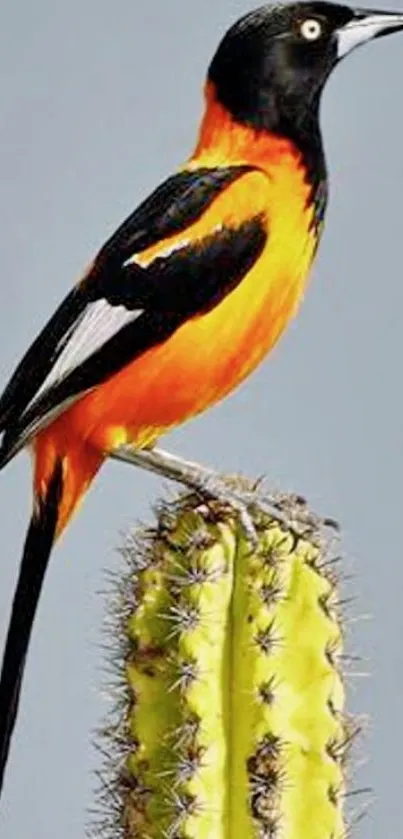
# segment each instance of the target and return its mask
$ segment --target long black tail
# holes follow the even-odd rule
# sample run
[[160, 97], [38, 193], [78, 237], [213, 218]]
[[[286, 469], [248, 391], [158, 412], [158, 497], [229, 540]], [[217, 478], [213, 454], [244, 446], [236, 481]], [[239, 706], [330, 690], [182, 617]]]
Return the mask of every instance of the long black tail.
[[0, 794], [2, 789], [5, 770], [9, 752], [11, 739], [16, 719], [26, 658], [32, 627], [44, 577], [55, 536], [62, 485], [62, 463], [58, 461], [44, 499], [37, 499], [26, 538], [17, 586], [13, 602], [0, 679]]

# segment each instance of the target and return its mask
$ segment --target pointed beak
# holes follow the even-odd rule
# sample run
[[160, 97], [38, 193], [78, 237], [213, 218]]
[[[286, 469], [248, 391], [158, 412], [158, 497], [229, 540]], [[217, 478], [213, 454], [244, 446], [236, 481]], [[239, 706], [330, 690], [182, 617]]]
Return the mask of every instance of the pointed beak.
[[375, 38], [381, 37], [403, 29], [403, 13], [377, 12], [373, 10], [359, 10], [354, 11], [354, 17], [345, 25], [336, 31], [337, 43], [337, 53], [339, 59], [360, 45]]

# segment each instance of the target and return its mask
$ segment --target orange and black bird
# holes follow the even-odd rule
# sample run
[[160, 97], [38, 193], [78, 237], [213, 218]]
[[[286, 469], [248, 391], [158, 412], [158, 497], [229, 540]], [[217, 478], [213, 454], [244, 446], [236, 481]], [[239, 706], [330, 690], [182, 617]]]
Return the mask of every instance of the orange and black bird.
[[205, 90], [205, 109], [195, 150], [185, 164], [152, 193], [103, 246], [78, 284], [72, 289], [19, 364], [0, 400], [1, 468], [25, 446], [31, 447], [34, 465], [34, 501], [6, 643], [0, 682], [0, 785], [3, 776], [16, 717], [25, 662], [35, 611], [51, 549], [105, 459], [125, 443], [138, 452], [151, 447], [165, 431], [208, 408], [238, 386], [275, 344], [299, 305], [322, 229], [327, 199], [327, 174], [319, 124], [320, 99], [327, 78], [340, 59], [361, 43], [403, 28], [403, 15], [350, 8], [323, 2], [263, 6], [241, 18], [225, 35], [210, 64]]

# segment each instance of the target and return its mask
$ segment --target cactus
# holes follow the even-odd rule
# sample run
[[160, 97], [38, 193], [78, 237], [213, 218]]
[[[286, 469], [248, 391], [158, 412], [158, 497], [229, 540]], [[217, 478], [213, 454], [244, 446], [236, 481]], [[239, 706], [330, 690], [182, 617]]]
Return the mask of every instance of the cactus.
[[[108, 725], [105, 735], [115, 748], [113, 777], [105, 789], [105, 804], [110, 820], [110, 836], [131, 839], [342, 839], [347, 834], [344, 810], [346, 757], [352, 738], [351, 724], [344, 713], [344, 688], [339, 664], [342, 644], [337, 587], [326, 528], [306, 511], [289, 526], [258, 504], [251, 510], [259, 542], [252, 549], [231, 510], [216, 503], [201, 503], [197, 495], [187, 494], [174, 503], [160, 505], [155, 527], [134, 535], [123, 548], [129, 569], [118, 595], [122, 649], [120, 676], [124, 688], [115, 726]], [[302, 505], [285, 500], [287, 513]]]

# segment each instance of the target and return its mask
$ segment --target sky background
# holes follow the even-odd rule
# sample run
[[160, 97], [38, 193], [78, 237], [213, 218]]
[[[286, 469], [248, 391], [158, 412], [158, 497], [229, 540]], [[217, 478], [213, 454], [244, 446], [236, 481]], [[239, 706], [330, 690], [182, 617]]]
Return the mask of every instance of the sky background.
[[[401, 823], [401, 783], [403, 670], [402, 549], [403, 404], [401, 375], [403, 286], [402, 265], [403, 105], [402, 100], [403, 36], [396, 35], [358, 50], [337, 69], [326, 90], [321, 114], [332, 192], [326, 230], [303, 309], [273, 355], [233, 397], [165, 440], [166, 448], [226, 470], [268, 475], [270, 484], [304, 494], [316, 510], [342, 522], [346, 573], [354, 573], [346, 592], [358, 598], [351, 610], [349, 651], [364, 656], [352, 669], [371, 675], [349, 679], [349, 709], [370, 715], [369, 733], [358, 752], [362, 764], [353, 785], [373, 787], [376, 801], [355, 835], [366, 838], [391, 835]], [[168, 0], [145, 3], [98, 0], [62, 2], [15, 0], [3, 4], [0, 38], [0, 382], [5, 384], [17, 361], [101, 243], [140, 200], [187, 156], [194, 142], [201, 106], [201, 87], [206, 67], [225, 28], [250, 7], [242, 0]], [[108, 463], [53, 557], [36, 621], [0, 815], [1, 839], [78, 839], [84, 835], [99, 758], [91, 745], [92, 733], [107, 708], [99, 690], [102, 680], [101, 626], [105, 613], [103, 569], [117, 566], [116, 548], [123, 533], [139, 518], [150, 521], [150, 508], [161, 492], [161, 481], [123, 465]], [[3, 642], [30, 506], [30, 463], [26, 454], [17, 458], [0, 476], [2, 545], [0, 571], [0, 638]]]

